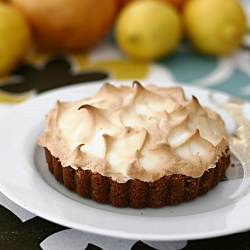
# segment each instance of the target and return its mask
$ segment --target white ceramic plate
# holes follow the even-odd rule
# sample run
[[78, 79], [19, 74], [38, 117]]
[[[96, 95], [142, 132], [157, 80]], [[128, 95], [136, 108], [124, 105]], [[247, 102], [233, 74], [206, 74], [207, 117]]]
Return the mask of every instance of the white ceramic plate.
[[[249, 178], [243, 178], [222, 182], [207, 194], [191, 202], [186, 202], [176, 206], [170, 206], [154, 209], [149, 208], [143, 209], [119, 208], [97, 203], [91, 200], [83, 198], [68, 190], [61, 184], [57, 182], [47, 168], [42, 149], [37, 146], [37, 137], [42, 133], [44, 126], [44, 116], [54, 105], [56, 100], [69, 101], [79, 99], [85, 96], [89, 96], [97, 92], [103, 82], [97, 82], [89, 84], [81, 84], [56, 90], [43, 94], [36, 98], [22, 104], [13, 109], [0, 123], [0, 190], [13, 201], [22, 207], [41, 217], [64, 226], [102, 235], [129, 239], [162, 241], [206, 238], [229, 234], [246, 230], [250, 228], [250, 195], [249, 191], [250, 183]], [[211, 95], [217, 101], [229, 101], [231, 97], [225, 94], [189, 86], [183, 86], [187, 96], [196, 95], [201, 103], [217, 110], [222, 116], [230, 133], [235, 127], [234, 120], [223, 111], [216, 108], [210, 102]], [[155, 83], [166, 87], [166, 83]], [[247, 108], [249, 111], [249, 103], [246, 103]]]

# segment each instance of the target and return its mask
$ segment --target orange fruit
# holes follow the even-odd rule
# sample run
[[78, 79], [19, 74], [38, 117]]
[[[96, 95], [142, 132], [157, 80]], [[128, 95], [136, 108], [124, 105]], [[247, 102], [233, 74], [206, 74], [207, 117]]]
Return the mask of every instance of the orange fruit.
[[97, 43], [104, 37], [111, 27], [114, 21], [118, 8], [117, 0], [83, 0], [42, 0], [44, 1], [36, 0], [9, 0], [25, 14], [29, 21], [33, 30], [36, 45], [40, 48], [47, 50], [78, 50], [87, 49], [93, 46]]

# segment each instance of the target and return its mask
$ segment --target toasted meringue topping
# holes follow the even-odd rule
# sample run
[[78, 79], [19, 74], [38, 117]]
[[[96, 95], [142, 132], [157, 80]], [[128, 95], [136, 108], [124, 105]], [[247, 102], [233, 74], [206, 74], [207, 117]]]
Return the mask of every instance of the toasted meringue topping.
[[228, 149], [228, 136], [224, 123], [218, 114], [206, 107], [202, 107], [195, 96], [186, 101], [182, 87], [161, 88], [154, 85], [148, 85], [144, 87], [139, 83], [135, 81], [132, 87], [124, 86], [117, 87], [107, 83], [103, 85], [97, 94], [92, 97], [73, 102], [57, 102], [55, 107], [46, 115], [45, 130], [38, 139], [38, 144], [49, 149], [51, 154], [59, 159], [63, 167], [69, 166], [76, 168], [88, 169], [95, 173], [96, 172], [122, 183], [130, 179], [138, 179], [142, 181], [154, 181], [165, 175], [180, 174], [196, 178], [202, 176], [204, 172], [210, 168], [214, 168], [218, 158]]

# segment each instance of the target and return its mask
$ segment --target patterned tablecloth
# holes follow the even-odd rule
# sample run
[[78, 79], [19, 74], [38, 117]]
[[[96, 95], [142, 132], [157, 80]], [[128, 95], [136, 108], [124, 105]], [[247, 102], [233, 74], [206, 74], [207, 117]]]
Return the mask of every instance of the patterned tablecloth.
[[[241, 98], [250, 102], [250, 32], [246, 37], [243, 46], [233, 54], [219, 58], [206, 56], [193, 51], [184, 41], [174, 53], [158, 61], [149, 63], [132, 61], [124, 56], [114, 44], [111, 34], [101, 43], [90, 51], [85, 53], [63, 53], [57, 54], [33, 53], [28, 56], [22, 65], [8, 77], [0, 79], [0, 117], [4, 123], [4, 116], [14, 107], [20, 103], [35, 97], [41, 93], [56, 88], [73, 84], [101, 80], [105, 81], [126, 79], [135, 80], [141, 80], [153, 83], [157, 81], [166, 82], [172, 82], [204, 87], [225, 92]], [[170, 249], [250, 249], [250, 231], [235, 234], [211, 239], [169, 242], [156, 242], [129, 240], [100, 236], [79, 231], [61, 226], [40, 218], [17, 205], [0, 192], [0, 249], [44, 249], [48, 250], [59, 249], [115, 250]], [[250, 1], [246, 0], [243, 2], [248, 18], [249, 28], [250, 30]]]

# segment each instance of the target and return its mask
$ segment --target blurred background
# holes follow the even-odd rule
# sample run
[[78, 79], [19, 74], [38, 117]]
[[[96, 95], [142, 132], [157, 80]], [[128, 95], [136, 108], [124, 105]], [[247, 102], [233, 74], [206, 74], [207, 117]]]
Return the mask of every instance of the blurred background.
[[150, 82], [161, 81], [198, 85], [228, 92], [244, 99], [250, 100], [250, 0], [98, 0], [42, 0], [0, 0], [0, 115], [13, 105], [33, 97], [42, 92], [67, 85], [98, 80], [119, 79], [145, 79]]

